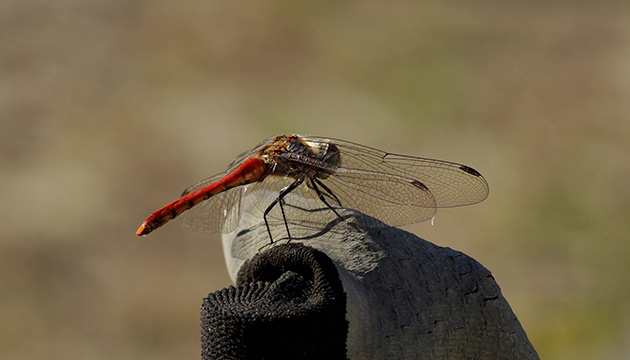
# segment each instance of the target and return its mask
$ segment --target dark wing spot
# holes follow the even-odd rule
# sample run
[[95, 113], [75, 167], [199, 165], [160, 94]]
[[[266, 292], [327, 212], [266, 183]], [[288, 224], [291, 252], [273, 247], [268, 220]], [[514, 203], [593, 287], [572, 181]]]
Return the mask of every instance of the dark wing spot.
[[424, 185], [424, 184], [417, 180], [412, 180], [414, 179], [410, 180], [410, 183], [420, 189], [425, 191], [429, 191], [428, 187]]
[[461, 164], [460, 169], [470, 174], [475, 176], [480, 177], [481, 175], [479, 172], [472, 168], [465, 165], [462, 165]]

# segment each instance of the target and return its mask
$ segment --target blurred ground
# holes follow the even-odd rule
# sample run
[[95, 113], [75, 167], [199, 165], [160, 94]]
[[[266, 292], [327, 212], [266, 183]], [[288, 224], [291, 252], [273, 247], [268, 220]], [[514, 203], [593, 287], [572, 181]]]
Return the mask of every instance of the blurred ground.
[[466, 252], [492, 270], [542, 359], [626, 359], [630, 350], [630, 282], [626, 276], [630, 267], [630, 160], [630, 6], [625, 2], [560, 1], [556, 2], [450, 1], [408, 2], [254, 2], [243, 5], [223, 2], [113, 1], [8, 1], [0, 3], [0, 212], [0, 359], [166, 359], [199, 357], [199, 307], [205, 294], [229, 285], [218, 235], [196, 234], [171, 223], [145, 239], [134, 237], [135, 229], [149, 213], [177, 197], [186, 186], [223, 170], [232, 158], [271, 134], [298, 133], [342, 138], [394, 152], [452, 160], [473, 166], [484, 174], [491, 186], [490, 198], [477, 206], [439, 211], [434, 227], [426, 223], [405, 228], [428, 240]]

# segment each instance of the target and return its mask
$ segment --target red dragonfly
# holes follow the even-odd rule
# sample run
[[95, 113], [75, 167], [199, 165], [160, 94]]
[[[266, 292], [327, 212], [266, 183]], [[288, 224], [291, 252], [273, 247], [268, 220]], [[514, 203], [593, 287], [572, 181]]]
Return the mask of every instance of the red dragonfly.
[[241, 217], [241, 203], [244, 196], [252, 196], [255, 204], [261, 209], [271, 242], [273, 243], [268, 217], [275, 207], [275, 217], [283, 220], [290, 240], [288, 220], [299, 223], [304, 221], [324, 226], [328, 223], [321, 221], [311, 205], [315, 202], [342, 219], [336, 209], [348, 208], [356, 210], [393, 226], [400, 226], [432, 219], [438, 208], [453, 207], [473, 204], [485, 200], [489, 191], [487, 182], [479, 172], [468, 166], [451, 162], [389, 153], [362, 145], [338, 139], [293, 135], [280, 135], [266, 139], [253, 149], [235, 158], [225, 173], [203, 180], [184, 191], [181, 198], [168, 204], [151, 214], [137, 230], [137, 235], [146, 235], [183, 213], [185, 225], [199, 231], [228, 233], [235, 229]]

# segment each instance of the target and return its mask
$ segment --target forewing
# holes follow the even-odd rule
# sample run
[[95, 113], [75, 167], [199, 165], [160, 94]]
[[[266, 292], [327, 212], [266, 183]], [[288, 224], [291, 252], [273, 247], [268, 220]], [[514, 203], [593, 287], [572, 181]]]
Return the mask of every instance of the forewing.
[[338, 139], [327, 139], [315, 137], [306, 137], [311, 141], [333, 142], [338, 148], [341, 156], [340, 169], [345, 169], [349, 172], [355, 171], [359, 173], [362, 171], [394, 175], [409, 181], [416, 180], [427, 187], [435, 199], [435, 207], [450, 207], [474, 204], [484, 200], [488, 195], [489, 190], [487, 182], [481, 174], [472, 168], [462, 164], [440, 160], [388, 153], [383, 151], [362, 145]]

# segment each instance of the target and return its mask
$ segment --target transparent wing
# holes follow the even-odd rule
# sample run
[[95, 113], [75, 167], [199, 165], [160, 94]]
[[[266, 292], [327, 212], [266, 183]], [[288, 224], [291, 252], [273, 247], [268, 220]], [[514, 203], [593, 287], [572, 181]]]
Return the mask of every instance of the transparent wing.
[[[238, 224], [240, 220], [242, 212], [241, 206], [245, 188], [241, 186], [220, 193], [200, 203], [182, 214], [183, 226], [199, 232], [217, 232], [228, 233], [234, 230]], [[191, 186], [184, 191], [181, 196], [184, 196], [219, 180], [236, 169], [248, 158], [259, 151], [259, 149], [268, 143], [272, 137], [264, 140], [254, 148], [239, 155], [232, 160], [225, 172], [203, 180]]]
[[353, 170], [338, 168], [336, 172], [328, 178], [319, 181], [340, 201], [340, 207], [352, 208], [393, 226], [400, 226], [425, 221], [435, 216], [437, 206], [435, 197], [431, 190], [416, 182], [412, 182], [407, 178], [394, 175], [369, 171]]
[[283, 217], [279, 203], [273, 204], [278, 200], [282, 190], [286, 188], [295, 182], [296, 178], [281, 176], [268, 176], [264, 181], [248, 185], [245, 196], [252, 200], [258, 210], [261, 217], [268, 209], [267, 220], [271, 223], [283, 223], [285, 218], [290, 223], [304, 225], [319, 225], [329, 223], [335, 215], [330, 210], [318, 197], [317, 193], [310, 187], [307, 179], [299, 186], [287, 194], [283, 199], [283, 205], [285, 212]]
[[[398, 176], [366, 171], [344, 171], [347, 169], [339, 169], [334, 175], [324, 179], [306, 179], [294, 190], [284, 197], [284, 215], [289, 223], [320, 225], [335, 220], [336, 216], [326, 203], [334, 209], [341, 208], [348, 208], [356, 210], [394, 226], [399, 226], [424, 221], [434, 217], [436, 210], [435, 199], [429, 190]], [[251, 196], [258, 209], [264, 213], [279, 195], [282, 190], [293, 183], [297, 179], [280, 176], [270, 176], [262, 182], [249, 185], [246, 196]], [[279, 205], [270, 209], [268, 220], [282, 220], [283, 216]]]
[[[217, 232], [228, 233], [234, 230], [238, 224], [242, 215], [241, 203], [245, 189], [241, 186], [220, 193], [198, 204], [181, 215], [183, 222], [183, 226], [199, 232]], [[195, 191], [223, 178], [227, 174], [220, 174], [201, 181], [185, 190], [182, 195], [183, 196]]]
[[277, 136], [272, 136], [265, 139], [252, 149], [244, 152], [233, 159], [228, 166], [226, 173], [229, 173], [235, 169], [243, 163], [247, 158], [251, 157], [259, 151], [263, 147], [275, 138]]
[[[433, 196], [434, 203], [415, 203], [420, 206], [453, 207], [474, 204], [484, 200], [488, 196], [489, 190], [488, 184], [482, 175], [472, 168], [462, 164], [452, 162], [390, 153], [362, 145], [338, 139], [330, 139], [315, 137], [303, 137], [309, 141], [334, 143], [338, 147], [341, 158], [341, 164], [334, 176], [344, 176], [339, 181], [345, 183], [352, 187], [363, 187], [360, 174], [373, 173], [385, 174], [384, 179], [389, 175], [394, 179], [415, 180], [426, 186]], [[355, 172], [358, 176], [348, 175]]]

